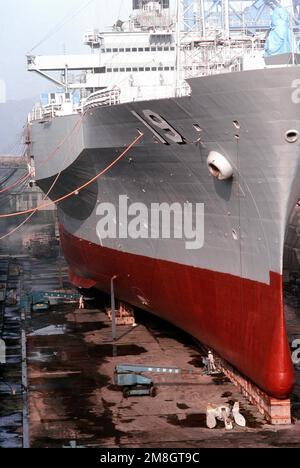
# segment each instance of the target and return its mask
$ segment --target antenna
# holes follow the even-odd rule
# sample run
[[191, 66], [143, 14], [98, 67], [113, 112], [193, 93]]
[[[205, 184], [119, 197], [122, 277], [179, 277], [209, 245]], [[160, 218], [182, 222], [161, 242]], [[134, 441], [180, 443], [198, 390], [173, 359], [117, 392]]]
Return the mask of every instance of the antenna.
[[176, 0], [176, 83], [176, 96], [178, 97], [180, 93], [181, 68], [181, 32], [182, 10], [182, 0]]
[[222, 0], [223, 18], [223, 23], [224, 33], [225, 39], [228, 39], [230, 35], [230, 29], [229, 10], [229, 0]]
[[202, 34], [203, 38], [206, 38], [206, 32], [205, 15], [205, 0], [200, 0], [200, 10], [201, 18]]

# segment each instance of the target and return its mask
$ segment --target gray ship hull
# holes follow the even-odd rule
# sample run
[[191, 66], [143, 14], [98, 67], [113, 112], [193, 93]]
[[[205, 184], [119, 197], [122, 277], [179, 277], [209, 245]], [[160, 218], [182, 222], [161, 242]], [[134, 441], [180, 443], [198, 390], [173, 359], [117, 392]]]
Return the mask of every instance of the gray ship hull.
[[[299, 68], [292, 67], [220, 75], [190, 80], [191, 97], [134, 103], [90, 110], [81, 118], [77, 116], [62, 117], [32, 125], [33, 154], [35, 158], [38, 183], [46, 193], [56, 177], [60, 175], [50, 197], [54, 200], [75, 190], [105, 169], [142, 131], [145, 137], [123, 159], [95, 183], [68, 200], [58, 204], [64, 252], [69, 263], [73, 280], [78, 286], [93, 285], [109, 291], [110, 280], [115, 274], [119, 278], [116, 283], [118, 297], [173, 322], [216, 350], [263, 389], [275, 397], [284, 398], [290, 393], [293, 382], [293, 371], [285, 329], [282, 295], [283, 250], [288, 219], [300, 195], [299, 176], [300, 170], [299, 139], [291, 143], [286, 140], [286, 132], [300, 133], [300, 124], [295, 86]], [[186, 249], [184, 239], [100, 239], [97, 230], [99, 203], [111, 203], [118, 207], [120, 195], [126, 195], [131, 203], [204, 203], [204, 246], [196, 251]], [[224, 155], [233, 168], [233, 179], [220, 181], [210, 175], [207, 165], [207, 157], [212, 150]], [[161, 117], [166, 124], [162, 125], [157, 116]], [[68, 132], [70, 138], [61, 142]], [[151, 122], [149, 115], [156, 116]]]

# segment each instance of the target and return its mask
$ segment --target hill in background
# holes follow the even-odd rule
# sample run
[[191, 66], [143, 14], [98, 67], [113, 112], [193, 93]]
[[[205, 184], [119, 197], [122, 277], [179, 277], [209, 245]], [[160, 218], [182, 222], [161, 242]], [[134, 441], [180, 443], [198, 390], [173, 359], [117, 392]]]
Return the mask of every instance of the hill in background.
[[23, 128], [26, 123], [28, 114], [37, 100], [35, 97], [31, 99], [26, 99], [19, 101], [12, 101], [12, 100], [0, 105], [0, 155], [13, 154], [18, 154], [20, 150], [20, 145], [22, 140]]

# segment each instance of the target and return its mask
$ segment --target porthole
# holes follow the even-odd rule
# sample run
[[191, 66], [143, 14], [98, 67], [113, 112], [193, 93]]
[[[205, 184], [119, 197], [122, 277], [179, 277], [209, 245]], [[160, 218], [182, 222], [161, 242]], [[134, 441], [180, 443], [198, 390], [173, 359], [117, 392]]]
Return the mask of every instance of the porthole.
[[285, 138], [288, 143], [295, 143], [299, 138], [299, 132], [296, 130], [292, 130], [294, 129], [287, 131], [285, 135]]

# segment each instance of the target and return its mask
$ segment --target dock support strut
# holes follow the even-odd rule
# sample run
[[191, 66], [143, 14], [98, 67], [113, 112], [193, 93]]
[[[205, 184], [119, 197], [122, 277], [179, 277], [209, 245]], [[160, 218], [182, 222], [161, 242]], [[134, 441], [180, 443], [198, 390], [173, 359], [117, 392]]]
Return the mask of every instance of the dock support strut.
[[242, 375], [223, 359], [219, 357], [218, 360], [218, 366], [229, 380], [240, 389], [241, 393], [250, 401], [250, 403], [256, 406], [261, 414], [265, 417], [270, 424], [275, 425], [289, 425], [292, 423], [291, 410], [291, 402], [289, 399], [281, 400], [276, 399], [268, 395], [260, 389], [252, 382]]

